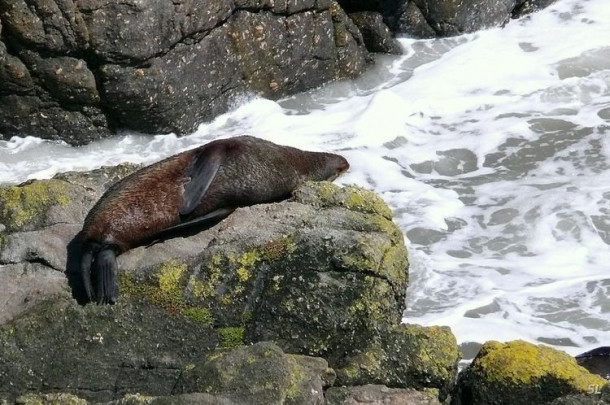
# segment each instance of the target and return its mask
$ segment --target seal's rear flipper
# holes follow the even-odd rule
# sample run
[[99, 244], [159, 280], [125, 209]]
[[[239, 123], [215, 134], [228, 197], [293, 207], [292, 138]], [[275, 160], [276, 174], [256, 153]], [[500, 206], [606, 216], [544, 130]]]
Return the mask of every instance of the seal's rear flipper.
[[91, 266], [93, 258], [93, 253], [90, 246], [86, 248], [83, 248], [83, 252], [81, 258], [80, 267], [80, 271], [83, 285], [88, 301], [93, 301], [93, 289], [91, 279]]
[[118, 269], [115, 252], [109, 247], [105, 247], [96, 255], [96, 299], [98, 304], [114, 304], [118, 298], [118, 282], [117, 277]]

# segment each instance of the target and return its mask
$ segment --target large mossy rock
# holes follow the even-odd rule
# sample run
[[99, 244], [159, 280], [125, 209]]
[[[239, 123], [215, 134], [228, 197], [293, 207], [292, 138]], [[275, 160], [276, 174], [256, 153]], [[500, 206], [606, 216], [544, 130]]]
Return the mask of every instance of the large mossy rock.
[[129, 392], [141, 392], [151, 395], [169, 395], [185, 366], [196, 361], [202, 353], [210, 353], [219, 346], [219, 334], [211, 327], [184, 317], [168, 316], [166, 311], [154, 306], [124, 302], [114, 306], [80, 306], [68, 296], [64, 295], [46, 300], [0, 329], [0, 397], [13, 398], [26, 392], [44, 392], [62, 390], [96, 401], [108, 401]]
[[72, 144], [81, 144], [110, 135], [117, 129], [127, 128], [147, 133], [190, 133], [200, 123], [226, 111], [236, 98], [255, 93], [272, 99], [312, 88], [334, 79], [353, 77], [364, 71], [367, 54], [359, 32], [338, 5], [330, 0], [304, 1], [233, 0], [172, 2], [163, 0], [142, 1], [4, 0], [0, 4], [0, 137], [33, 135], [45, 138], [60, 139]]
[[518, 340], [505, 343], [492, 341], [485, 343], [471, 365], [461, 373], [453, 403], [458, 404], [512, 404], [516, 403], [539, 404], [547, 403], [557, 398], [575, 394], [598, 394], [607, 381], [600, 376], [592, 374], [577, 364], [576, 360], [564, 352], [542, 345], [538, 346]]
[[199, 392], [222, 396], [239, 404], [284, 404], [321, 405], [325, 403], [324, 390], [334, 383], [334, 370], [328, 368], [328, 364], [323, 359], [294, 355], [287, 355], [277, 346], [271, 343], [258, 343], [253, 345], [211, 354], [205, 361], [185, 371], [181, 376], [173, 390], [177, 394]]
[[[320, 392], [329, 384], [318, 370], [335, 367], [343, 385], [385, 384], [406, 388], [431, 388], [444, 397], [455, 376], [458, 357], [455, 339], [447, 329], [400, 325], [408, 279], [408, 259], [402, 233], [392, 221], [391, 211], [378, 195], [355, 186], [340, 187], [330, 183], [307, 183], [295, 191], [291, 201], [241, 208], [210, 229], [140, 247], [119, 256], [121, 298], [116, 306], [80, 306], [70, 297], [83, 298], [78, 274], [79, 234], [86, 213], [110, 185], [136, 168], [132, 164], [82, 173], [64, 173], [50, 180], [32, 181], [21, 185], [0, 187], [0, 279], [3, 283], [1, 315], [0, 395], [12, 399], [27, 392], [44, 395], [55, 391], [74, 394], [91, 401], [107, 400], [136, 401], [141, 399], [122, 396], [137, 392], [162, 403], [181, 391], [180, 401], [219, 400], [242, 403], [219, 373], [216, 380], [196, 377], [232, 366], [240, 383], [259, 373], [247, 366], [257, 355], [244, 355], [239, 346], [264, 341], [276, 342], [275, 389], [266, 393], [277, 399], [306, 402], [299, 390]], [[305, 377], [315, 368], [317, 375], [297, 384], [292, 377]], [[239, 348], [212, 359], [218, 348]], [[194, 390], [201, 390], [210, 397], [199, 397]]]

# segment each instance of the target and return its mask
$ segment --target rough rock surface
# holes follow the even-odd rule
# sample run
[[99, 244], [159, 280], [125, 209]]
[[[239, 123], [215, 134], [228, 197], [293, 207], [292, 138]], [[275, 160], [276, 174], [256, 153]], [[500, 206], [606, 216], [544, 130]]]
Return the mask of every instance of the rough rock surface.
[[542, 345], [538, 346], [518, 340], [505, 343], [491, 341], [484, 344], [476, 358], [460, 375], [456, 393], [453, 397], [453, 404], [514, 404], [517, 397], [519, 403], [536, 404], [547, 403], [563, 396], [578, 394], [592, 394], [596, 391], [600, 391], [607, 381], [600, 376], [592, 374], [577, 364], [576, 360], [564, 352]]
[[511, 18], [516, 18], [541, 9], [551, 4], [554, 0], [360, 0], [356, 1], [348, 0], [338, 1], [347, 12], [366, 11], [377, 11], [382, 14], [386, 23], [394, 33], [402, 33], [419, 38], [430, 38], [457, 35], [491, 27], [503, 25]]
[[587, 394], [571, 395], [556, 399], [548, 404], [551, 405], [606, 405], [610, 404], [610, 384], [606, 384], [604, 387], [594, 386], [592, 387]]
[[174, 388], [174, 393], [204, 392], [223, 396], [236, 403], [271, 404], [286, 404], [320, 405], [324, 404], [324, 389], [334, 383], [334, 373], [323, 359], [284, 354], [280, 348], [271, 343], [258, 343], [251, 346], [245, 346], [230, 351], [213, 353], [206, 360], [195, 367], [185, 371], [180, 377]]
[[346, 387], [334, 387], [329, 389], [326, 394], [327, 405], [426, 405], [440, 405], [437, 395], [432, 392], [418, 391], [410, 389], [394, 389], [379, 385], [364, 385], [366, 386]]
[[377, 53], [402, 54], [402, 48], [389, 29], [384, 23], [381, 14], [377, 12], [362, 11], [349, 14], [349, 16], [361, 32], [365, 44], [368, 51]]
[[577, 363], [591, 372], [600, 375], [610, 381], [610, 346], [602, 346], [576, 356]]
[[190, 132], [201, 122], [227, 110], [236, 97], [252, 93], [274, 98], [312, 88], [333, 79], [356, 76], [364, 70], [366, 52], [359, 32], [336, 3], [329, 0], [280, 1], [258, 0], [183, 1], [99, 0], [3, 0], [0, 5], [0, 137], [33, 135], [80, 144], [107, 136], [117, 129], [126, 128], [149, 133]]
[[[165, 240], [147, 247], [139, 247], [119, 256], [121, 298], [116, 306], [79, 305], [70, 297], [83, 298], [76, 272], [81, 224], [90, 207], [112, 183], [135, 169], [131, 164], [84, 173], [66, 173], [51, 179], [0, 188], [0, 279], [4, 280], [1, 302], [11, 303], [0, 308], [0, 396], [13, 400], [24, 393], [64, 392], [91, 401], [137, 401], [132, 397], [119, 399], [130, 392], [155, 397], [154, 402], [173, 401], [173, 393], [186, 403], [216, 399], [240, 404], [245, 397], [271, 398], [269, 403], [322, 403], [322, 391], [333, 382], [335, 368], [342, 384], [386, 384], [406, 388], [434, 388], [442, 396], [447, 394], [455, 378], [459, 356], [455, 339], [448, 329], [399, 325], [405, 302], [408, 261], [402, 233], [392, 221], [389, 207], [375, 193], [353, 186], [341, 188], [331, 183], [308, 183], [297, 189], [290, 201], [241, 208], [212, 228], [192, 235]], [[243, 383], [260, 376], [260, 386], [271, 388], [251, 393]], [[212, 397], [188, 396], [198, 390]], [[262, 341], [273, 341], [277, 346], [255, 345]], [[216, 350], [222, 348], [238, 347], [230, 352]], [[221, 370], [232, 370], [230, 380]], [[238, 346], [252, 344], [250, 352]], [[261, 368], [248, 368], [256, 362]]]

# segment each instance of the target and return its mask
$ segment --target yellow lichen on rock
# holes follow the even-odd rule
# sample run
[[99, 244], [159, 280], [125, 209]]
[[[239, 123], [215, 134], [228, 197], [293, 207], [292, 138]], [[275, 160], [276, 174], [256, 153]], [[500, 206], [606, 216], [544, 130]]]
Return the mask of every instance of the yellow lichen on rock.
[[384, 200], [374, 192], [358, 186], [352, 185], [341, 187], [335, 184], [328, 182], [308, 182], [294, 192], [294, 198], [298, 201], [316, 206], [342, 206], [352, 211], [368, 214], [376, 214], [388, 219], [392, 219], [392, 211]]
[[47, 209], [53, 205], [65, 205], [71, 202], [67, 192], [68, 186], [66, 182], [59, 180], [51, 179], [49, 180], [40, 180], [28, 182], [21, 185], [0, 187], [0, 223], [6, 226], [8, 232], [11, 232], [23, 229], [29, 224], [38, 222], [44, 219]]
[[607, 381], [601, 377], [590, 373], [578, 364], [574, 358], [566, 353], [543, 345], [536, 345], [520, 340], [503, 343], [494, 341], [486, 342], [472, 367], [480, 367], [485, 373], [489, 380], [501, 383], [529, 384], [536, 380], [544, 378], [551, 378], [563, 381], [575, 390], [583, 393], [588, 391], [592, 385], [603, 386]]

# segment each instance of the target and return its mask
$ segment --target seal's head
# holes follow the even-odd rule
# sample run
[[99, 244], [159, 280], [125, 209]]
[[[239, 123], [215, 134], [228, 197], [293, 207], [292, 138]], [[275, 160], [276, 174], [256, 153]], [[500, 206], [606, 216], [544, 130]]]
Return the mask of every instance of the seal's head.
[[339, 155], [330, 153], [316, 153], [319, 160], [313, 166], [310, 173], [308, 173], [307, 180], [320, 181], [332, 181], [348, 170], [350, 166], [347, 160], [343, 157]]

